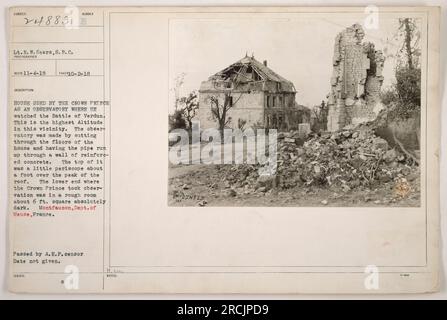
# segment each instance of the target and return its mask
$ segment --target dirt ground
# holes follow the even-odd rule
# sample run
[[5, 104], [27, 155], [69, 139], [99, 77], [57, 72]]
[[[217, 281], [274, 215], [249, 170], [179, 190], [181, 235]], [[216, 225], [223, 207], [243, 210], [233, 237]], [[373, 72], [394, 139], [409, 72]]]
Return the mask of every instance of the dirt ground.
[[343, 206], [350, 207], [420, 207], [420, 177], [419, 173], [407, 178], [407, 183], [404, 193], [394, 181], [378, 184], [370, 188], [359, 187], [346, 192], [338, 188], [296, 187], [292, 189], [279, 190], [275, 188], [265, 192], [258, 191], [241, 188], [233, 188], [227, 184], [217, 165], [169, 165], [169, 206], [213, 206], [262, 207], [266, 206], [277, 207], [325, 207], [339, 207]]

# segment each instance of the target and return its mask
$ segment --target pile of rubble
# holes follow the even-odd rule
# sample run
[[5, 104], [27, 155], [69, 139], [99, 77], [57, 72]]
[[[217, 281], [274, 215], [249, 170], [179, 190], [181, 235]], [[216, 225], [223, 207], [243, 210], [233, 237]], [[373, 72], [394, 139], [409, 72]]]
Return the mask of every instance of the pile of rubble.
[[276, 176], [259, 176], [258, 166], [250, 165], [223, 166], [219, 169], [224, 171], [225, 187], [240, 192], [266, 192], [273, 188], [286, 189], [298, 187], [328, 187], [347, 192], [352, 189], [359, 187], [372, 188], [382, 183], [411, 180], [419, 175], [418, 167], [404, 154], [389, 146], [387, 141], [375, 135], [372, 129], [367, 128], [351, 130], [345, 130], [334, 133], [312, 134], [305, 141], [298, 136], [296, 132], [282, 133], [278, 135], [277, 166]]

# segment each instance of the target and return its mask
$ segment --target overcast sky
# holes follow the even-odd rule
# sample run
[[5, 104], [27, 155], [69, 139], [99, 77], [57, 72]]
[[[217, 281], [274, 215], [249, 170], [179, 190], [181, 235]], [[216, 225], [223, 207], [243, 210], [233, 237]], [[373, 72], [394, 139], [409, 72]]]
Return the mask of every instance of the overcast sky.
[[[337, 18], [333, 15], [322, 18], [280, 19], [263, 19], [259, 18], [249, 19], [186, 19], [172, 20], [170, 24], [170, 77], [173, 85], [175, 77], [183, 72], [187, 74], [180, 94], [185, 94], [193, 90], [198, 90], [202, 81], [231, 64], [244, 57], [246, 53], [251, 54], [259, 61], [267, 60], [270, 68], [287, 79], [293, 82], [297, 90], [296, 99], [298, 103], [310, 106], [318, 104], [326, 97], [330, 90], [330, 79], [332, 72], [332, 61], [335, 36], [347, 27], [357, 22], [363, 24], [362, 20], [357, 17]], [[380, 18], [379, 23], [379, 29], [365, 30], [365, 40], [375, 43], [377, 49], [385, 49], [389, 53], [397, 51], [397, 43], [392, 39], [398, 29], [398, 18]], [[394, 80], [393, 71], [395, 63], [394, 58], [388, 57], [385, 63], [384, 75], [385, 79], [384, 86], [390, 85]]]

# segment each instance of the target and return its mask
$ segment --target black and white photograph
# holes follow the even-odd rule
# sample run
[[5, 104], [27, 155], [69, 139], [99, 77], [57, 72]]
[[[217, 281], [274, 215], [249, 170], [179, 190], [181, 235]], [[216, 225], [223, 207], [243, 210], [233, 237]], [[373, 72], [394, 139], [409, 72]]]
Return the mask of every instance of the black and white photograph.
[[170, 206], [295, 206], [374, 207], [378, 206], [419, 207], [421, 195], [421, 122], [423, 110], [421, 100], [421, 65], [425, 56], [422, 46], [423, 29], [421, 18], [376, 16], [372, 13], [362, 19], [329, 15], [320, 18], [260, 19], [170, 20], [169, 180], [168, 201]]
[[383, 3], [345, 4], [251, 3], [205, 4], [107, 5], [11, 6], [5, 9], [5, 96], [4, 176], [5, 230], [4, 279], [7, 298], [46, 295], [85, 296], [124, 295], [164, 299], [233, 297], [243, 302], [210, 305], [186, 301], [165, 312], [178, 318], [251, 317], [277, 314], [272, 303], [245, 303], [245, 297], [329, 298], [395, 295], [445, 297], [445, 244], [442, 239], [445, 180], [445, 111], [445, 29], [446, 5], [429, 4], [393, 6]]

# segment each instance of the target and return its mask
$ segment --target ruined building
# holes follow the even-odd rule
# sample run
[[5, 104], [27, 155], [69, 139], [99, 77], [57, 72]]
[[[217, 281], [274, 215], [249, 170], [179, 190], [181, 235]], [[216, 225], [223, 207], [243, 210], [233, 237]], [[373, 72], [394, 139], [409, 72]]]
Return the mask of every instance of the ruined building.
[[220, 106], [228, 109], [226, 116], [229, 120], [226, 127], [243, 129], [250, 128], [274, 128], [282, 130], [296, 129], [301, 122], [308, 122], [308, 117], [302, 106], [298, 106], [295, 101], [296, 90], [292, 82], [287, 80], [270, 69], [267, 65], [267, 61], [261, 63], [253, 57], [245, 56], [245, 57], [212, 76], [207, 80], [202, 82], [199, 92], [199, 120], [202, 128], [216, 128], [216, 119], [211, 112], [217, 98]]
[[382, 106], [380, 102], [380, 90], [383, 80], [382, 71], [384, 63], [384, 57], [381, 51], [375, 50], [374, 44], [369, 42], [363, 44], [364, 32], [360, 24], [354, 24], [337, 35], [334, 48], [333, 67], [333, 74], [331, 80], [331, 91], [328, 97], [328, 103], [329, 107], [327, 123], [327, 127], [328, 131], [337, 131], [350, 124], [357, 124], [375, 119]]

